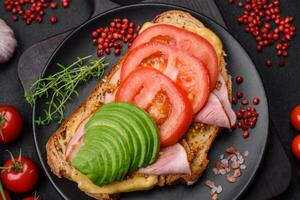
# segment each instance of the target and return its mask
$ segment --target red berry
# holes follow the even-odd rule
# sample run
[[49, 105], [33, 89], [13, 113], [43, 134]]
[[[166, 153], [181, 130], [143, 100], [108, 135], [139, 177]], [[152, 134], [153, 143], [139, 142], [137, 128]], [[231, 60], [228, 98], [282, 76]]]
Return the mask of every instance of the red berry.
[[50, 22], [53, 24], [57, 23], [58, 20], [56, 16], [50, 16]]
[[246, 99], [243, 99], [241, 103], [243, 104], [241, 105], [248, 105], [249, 103], [250, 102]]
[[243, 77], [241, 76], [237, 76], [236, 79], [236, 83], [239, 84], [243, 83]]
[[50, 6], [52, 9], [56, 9], [58, 5], [57, 4], [56, 2], [52, 2], [51, 1]]
[[237, 98], [240, 99], [244, 97], [242, 96], [244, 96], [242, 92], [238, 91], [236, 95]]
[[253, 99], [253, 103], [254, 105], [258, 105], [260, 103], [260, 99], [258, 97], [254, 97]]
[[120, 49], [115, 49], [114, 52], [115, 55], [118, 56], [120, 55], [121, 51]]
[[272, 61], [271, 60], [267, 60], [266, 63], [266, 65], [270, 67], [271, 65], [272, 67]]
[[247, 130], [244, 130], [243, 132], [243, 136], [244, 138], [248, 138], [250, 134], [251, 133]]

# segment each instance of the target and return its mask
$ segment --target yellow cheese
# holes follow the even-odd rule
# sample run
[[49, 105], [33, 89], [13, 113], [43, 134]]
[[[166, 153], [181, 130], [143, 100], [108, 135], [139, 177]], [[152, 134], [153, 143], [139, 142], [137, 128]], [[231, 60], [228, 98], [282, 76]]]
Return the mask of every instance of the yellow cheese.
[[158, 180], [157, 176], [135, 176], [131, 178], [121, 181], [117, 181], [104, 186], [98, 186], [92, 183], [92, 181], [85, 175], [76, 170], [72, 170], [71, 179], [76, 182], [77, 182], [79, 188], [83, 191], [87, 192], [91, 194], [97, 194], [101, 193], [106, 194], [114, 194], [119, 193], [136, 191], [143, 190], [148, 190], [152, 188], [156, 185], [157, 185]]

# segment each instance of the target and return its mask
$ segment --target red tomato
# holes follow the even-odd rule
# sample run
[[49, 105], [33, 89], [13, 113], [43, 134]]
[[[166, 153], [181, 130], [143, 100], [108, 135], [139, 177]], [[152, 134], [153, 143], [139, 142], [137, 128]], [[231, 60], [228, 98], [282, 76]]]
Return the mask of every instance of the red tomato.
[[295, 129], [300, 131], [300, 106], [296, 106], [292, 111], [290, 117], [291, 123]]
[[17, 139], [21, 132], [23, 127], [23, 120], [21, 115], [17, 110], [17, 109], [12, 106], [10, 106], [0, 105], [0, 144], [6, 144], [14, 141]]
[[120, 86], [116, 94], [116, 101], [123, 101], [132, 103], [146, 110], [151, 116], [158, 126], [160, 134], [160, 143], [162, 147], [168, 146], [176, 143], [183, 135], [190, 125], [192, 118], [192, 108], [188, 99], [184, 91], [183, 91], [178, 87], [167, 77], [157, 70], [151, 68], [141, 67], [130, 74]]
[[19, 157], [16, 157], [12, 158], [5, 163], [3, 167], [8, 169], [3, 169], [1, 172], [1, 178], [6, 189], [7, 189], [12, 192], [17, 193], [23, 193], [31, 191], [36, 185], [38, 181], [39, 174], [38, 169], [35, 163], [28, 158], [23, 156]]
[[155, 25], [150, 27], [145, 30], [140, 34], [136, 38], [133, 43], [132, 48], [134, 48], [142, 44], [152, 41], [157, 41], [166, 42], [194, 56], [204, 63], [208, 70], [210, 75], [210, 81], [211, 89], [213, 90], [218, 78], [218, 58], [214, 48], [206, 39], [196, 34], [174, 26], [165, 24]]
[[300, 135], [297, 135], [292, 141], [291, 148], [292, 152], [294, 155], [296, 157], [300, 159]]
[[[11, 200], [11, 198], [8, 192], [4, 191], [6, 200]], [[1, 192], [0, 193], [0, 200], [4, 200], [2, 197]]]
[[129, 52], [127, 56], [121, 69], [121, 82], [133, 71], [137, 68], [143, 66], [152, 67], [157, 69], [167, 76], [187, 93], [193, 107], [193, 114], [197, 113], [205, 104], [208, 98], [210, 92], [209, 75], [208, 71], [198, 59], [192, 56], [187, 53], [180, 50], [175, 47], [166, 44], [154, 42], [150, 42], [139, 46]]

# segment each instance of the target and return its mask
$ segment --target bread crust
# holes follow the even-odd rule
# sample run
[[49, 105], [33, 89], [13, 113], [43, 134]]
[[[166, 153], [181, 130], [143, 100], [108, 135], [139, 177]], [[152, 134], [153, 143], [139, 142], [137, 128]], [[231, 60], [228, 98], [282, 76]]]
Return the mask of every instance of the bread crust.
[[[111, 86], [108, 82], [114, 73], [119, 69], [126, 54], [99, 83], [88, 97], [75, 111], [69, 118], [65, 120], [62, 124], [49, 139], [46, 146], [48, 164], [55, 175], [61, 178], [64, 177], [72, 180], [71, 175], [76, 169], [73, 168], [66, 158], [66, 149], [68, 144], [75, 132], [81, 121], [85, 119], [101, 107], [104, 98], [105, 92], [111, 92]], [[193, 123], [184, 138], [180, 142], [184, 147], [186, 149], [191, 167], [192, 173], [191, 175], [184, 175], [180, 174], [176, 175], [158, 176], [158, 186], [172, 185], [182, 183], [190, 184], [196, 181], [201, 175], [206, 168], [209, 162], [207, 156], [209, 150], [220, 129], [219, 127], [198, 123]], [[191, 22], [196, 28], [203, 28], [204, 26], [200, 21], [193, 17], [188, 13], [176, 10], [172, 10], [163, 13], [155, 18], [152, 22], [157, 23], [175, 23], [184, 28], [186, 22], [191, 26]], [[231, 81], [227, 73], [226, 65], [223, 55], [220, 60], [219, 70], [225, 81], [228, 89], [228, 93], [230, 97], [232, 96]], [[118, 194], [87, 194], [98, 199], [107, 199], [112, 200], [118, 198]], [[182, 23], [176, 22], [170, 22], [170, 19], [174, 18], [174, 16], [181, 18]]]

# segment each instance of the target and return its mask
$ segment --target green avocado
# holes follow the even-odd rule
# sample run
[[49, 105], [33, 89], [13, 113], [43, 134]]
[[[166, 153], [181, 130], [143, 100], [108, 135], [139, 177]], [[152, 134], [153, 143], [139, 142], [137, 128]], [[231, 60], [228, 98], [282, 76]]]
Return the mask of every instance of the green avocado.
[[134, 169], [138, 168], [140, 156], [137, 155], [139, 155], [141, 150], [143, 149], [142, 144], [143, 139], [139, 137], [139, 134], [134, 131], [131, 126], [120, 121], [114, 118], [112, 118], [105, 116], [106, 117], [102, 116], [99, 117], [95, 115], [90, 121], [86, 124], [85, 129], [87, 132], [92, 128], [96, 126], [106, 126], [114, 128], [120, 134], [124, 136], [128, 142], [131, 148], [131, 152], [132, 162], [130, 169], [130, 171], [134, 170]]
[[137, 163], [133, 162], [130, 171], [133, 171], [143, 166], [145, 162], [148, 162], [148, 157], [147, 159], [148, 151], [149, 149], [147, 144], [151, 143], [150, 142], [150, 139], [147, 134], [145, 134], [143, 129], [142, 128], [141, 124], [140, 124], [129, 115], [129, 116], [122, 112], [120, 112], [113, 110], [105, 111], [101, 110], [103, 111], [101, 113], [97, 113], [97, 117], [102, 118], [104, 118], [112, 120], [116, 120], [120, 123], [122, 124], [126, 124], [127, 128], [131, 130], [130, 133], [134, 133], [132, 132], [138, 133], [136, 138], [139, 139], [139, 144], [141, 144], [140, 152], [135, 152], [135, 155], [140, 154], [140, 159], [135, 161], [137, 161]]
[[[113, 103], [107, 104], [101, 109], [102, 111], [107, 110], [111, 110], [117, 107], [117, 109], [120, 112], [126, 114], [126, 118], [130, 116], [130, 115], [136, 119], [134, 120], [140, 121], [146, 134], [149, 134], [151, 139], [149, 143], [149, 145], [152, 151], [149, 151], [149, 152], [151, 159], [149, 160], [149, 164], [151, 164], [156, 161], [157, 157], [157, 153], [159, 152], [160, 144], [158, 128], [157, 127], [153, 121], [149, 114], [140, 108], [129, 103], [123, 102], [119, 102], [117, 103]], [[117, 106], [116, 105], [112, 104], [117, 104]]]
[[105, 105], [97, 111], [89, 120], [84, 127], [86, 132], [83, 138], [84, 144], [75, 155], [71, 161], [72, 165], [78, 170], [89, 177], [90, 180], [97, 185], [101, 186], [118, 180], [122, 180], [128, 173], [136, 170], [141, 167], [147, 166], [153, 163], [157, 158], [159, 147], [159, 134], [156, 126], [149, 115], [141, 109], [131, 104], [120, 102], [117, 103], [113, 102]]
[[91, 132], [95, 132], [98, 134], [94, 134], [88, 139], [94, 140], [92, 139], [97, 139], [93, 137], [99, 137], [98, 133], [102, 135], [99, 136], [103, 137], [107, 137], [111, 142], [113, 147], [116, 154], [116, 159], [118, 160], [118, 164], [119, 166], [117, 172], [115, 177], [114, 175], [114, 180], [120, 180], [124, 178], [124, 173], [126, 173], [129, 169], [131, 161], [131, 158], [128, 146], [122, 141], [126, 140], [123, 136], [118, 133], [118, 131], [110, 127], [104, 126], [97, 126], [93, 127], [88, 131], [86, 135], [86, 140], [89, 135], [87, 135]]
[[120, 174], [122, 174], [128, 170], [128, 164], [130, 163], [127, 159], [125, 150], [124, 152], [122, 146], [120, 139], [120, 137], [118, 137], [118, 133], [109, 130], [109, 128], [101, 127], [94, 127], [86, 132], [86, 141], [90, 140], [92, 144], [93, 144], [97, 145], [99, 149], [100, 148], [104, 145], [108, 145], [108, 149], [111, 160], [106, 160], [104, 161], [104, 165], [108, 165], [108, 162], [112, 163], [112, 167], [109, 170], [105, 177], [104, 175], [104, 180], [98, 180], [98, 182], [102, 182], [108, 183], [114, 180], [118, 180], [120, 178]]

